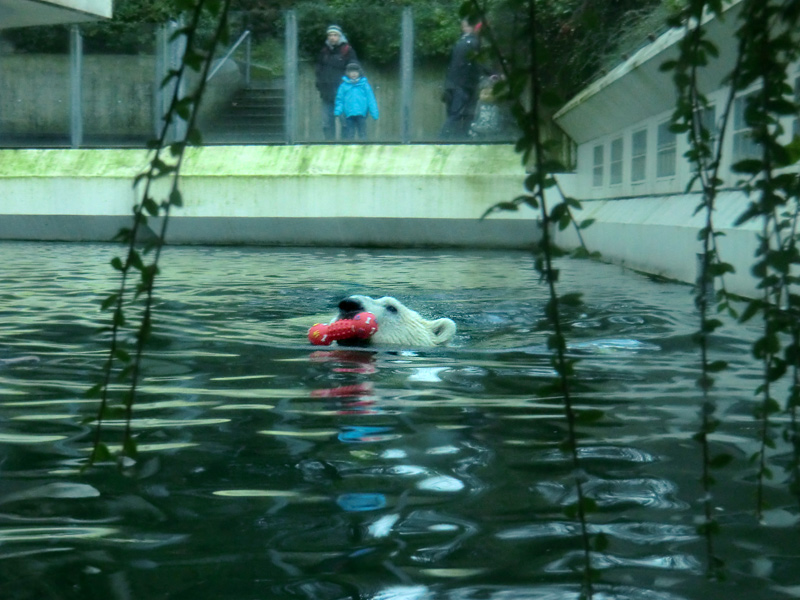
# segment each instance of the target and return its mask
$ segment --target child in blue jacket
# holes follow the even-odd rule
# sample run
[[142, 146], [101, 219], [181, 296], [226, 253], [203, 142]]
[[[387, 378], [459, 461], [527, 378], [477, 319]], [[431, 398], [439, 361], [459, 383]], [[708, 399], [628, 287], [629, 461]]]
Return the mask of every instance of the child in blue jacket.
[[366, 77], [362, 74], [360, 66], [356, 63], [351, 63], [346, 66], [345, 74], [338, 89], [334, 106], [334, 114], [343, 116], [342, 138], [346, 140], [356, 138], [361, 139], [366, 139], [366, 119], [368, 114], [376, 120], [380, 117], [376, 99], [373, 91]]

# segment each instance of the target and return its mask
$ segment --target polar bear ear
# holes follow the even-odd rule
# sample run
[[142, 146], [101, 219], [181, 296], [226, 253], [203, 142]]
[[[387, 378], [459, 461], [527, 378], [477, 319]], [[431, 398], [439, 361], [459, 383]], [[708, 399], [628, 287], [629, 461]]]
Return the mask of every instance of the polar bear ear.
[[434, 344], [445, 344], [451, 341], [455, 335], [456, 331], [456, 324], [451, 319], [445, 318], [441, 318], [430, 322], [431, 330], [434, 336]]

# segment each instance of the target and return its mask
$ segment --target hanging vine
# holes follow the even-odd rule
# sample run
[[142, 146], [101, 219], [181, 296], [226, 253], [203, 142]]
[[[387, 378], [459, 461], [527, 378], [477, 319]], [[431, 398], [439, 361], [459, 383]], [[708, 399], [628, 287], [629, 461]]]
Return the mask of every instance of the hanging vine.
[[[713, 454], [710, 438], [721, 424], [716, 416], [717, 404], [713, 394], [714, 374], [727, 368], [727, 362], [712, 360], [709, 347], [710, 336], [724, 324], [712, 314], [715, 301], [719, 312], [725, 312], [734, 317], [738, 316], [725, 286], [724, 275], [734, 271], [733, 266], [722, 261], [716, 242], [719, 233], [715, 229], [713, 220], [718, 190], [723, 183], [719, 173], [726, 132], [735, 95], [735, 82], [731, 87], [718, 123], [706, 119], [712, 105], [699, 88], [699, 70], [718, 56], [718, 48], [708, 39], [702, 23], [708, 13], [721, 17], [722, 3], [710, 3], [706, 0], [692, 0], [671, 21], [671, 26], [684, 28], [684, 35], [680, 41], [678, 59], [662, 64], [662, 70], [672, 71], [678, 97], [672, 119], [674, 132], [687, 134], [690, 146], [685, 156], [693, 168], [693, 176], [687, 186], [687, 193], [699, 185], [702, 197], [695, 211], [704, 215], [705, 225], [697, 234], [701, 245], [700, 270], [694, 290], [694, 296], [699, 315], [699, 328], [695, 338], [700, 355], [700, 373], [697, 384], [701, 391], [700, 429], [694, 437], [701, 447], [701, 476], [703, 520], [697, 531], [706, 539], [707, 575], [715, 580], [723, 577], [724, 562], [715, 551], [714, 539], [719, 532], [719, 524], [715, 518], [714, 477], [711, 470], [728, 465], [734, 457], [728, 453]], [[738, 79], [739, 61], [729, 77], [733, 83]], [[717, 283], [721, 287], [715, 294]]]
[[515, 147], [530, 170], [524, 182], [526, 193], [508, 202], [501, 202], [489, 208], [483, 216], [502, 211], [516, 211], [522, 205], [539, 211], [542, 237], [535, 247], [535, 268], [547, 286], [549, 298], [544, 309], [548, 330], [547, 346], [551, 353], [551, 365], [558, 376], [551, 386], [544, 386], [538, 393], [562, 397], [566, 422], [566, 437], [562, 445], [563, 451], [570, 457], [575, 484], [576, 502], [565, 510], [566, 516], [577, 520], [583, 556], [581, 597], [592, 599], [594, 592], [595, 571], [592, 566], [592, 550], [603, 551], [609, 542], [603, 533], [595, 535], [593, 545], [589, 530], [588, 515], [596, 510], [596, 502], [585, 494], [586, 474], [580, 461], [577, 424], [600, 417], [592, 412], [579, 412], [574, 405], [573, 394], [576, 361], [567, 355], [566, 325], [561, 313], [564, 306], [575, 307], [581, 304], [581, 294], [558, 294], [557, 285], [559, 273], [553, 262], [564, 254], [555, 244], [552, 238], [553, 227], [564, 229], [572, 224], [578, 231], [590, 225], [590, 220], [579, 224], [573, 217], [573, 211], [582, 208], [577, 200], [561, 194], [561, 202], [548, 205], [548, 189], [560, 192], [553, 173], [566, 171], [566, 167], [552, 156], [552, 143], [546, 140], [542, 127], [545, 120], [544, 106], [557, 102], [554, 95], [544, 88], [539, 68], [543, 50], [537, 32], [539, 21], [536, 1], [520, 2], [517, 7], [525, 10], [527, 22], [520, 38], [527, 40], [527, 51], [505, 56], [494, 35], [491, 25], [486, 22], [486, 7], [476, 0], [471, 0], [462, 5], [461, 14], [483, 21], [482, 31], [503, 73], [503, 78], [495, 86], [494, 93], [502, 100], [510, 103], [512, 112], [522, 133]]
[[[109, 351], [103, 367], [102, 381], [90, 388], [86, 395], [100, 400], [96, 421], [93, 446], [88, 465], [109, 460], [113, 455], [102, 439], [103, 421], [113, 416], [121, 416], [125, 422], [120, 458], [134, 459], [137, 453], [135, 439], [131, 430], [132, 416], [140, 379], [145, 346], [151, 335], [155, 279], [159, 271], [158, 264], [165, 241], [171, 210], [182, 206], [183, 201], [179, 186], [179, 177], [187, 146], [201, 144], [201, 136], [196, 124], [201, 100], [217, 45], [228, 41], [227, 15], [231, 0], [178, 0], [177, 8], [188, 13], [187, 25], [174, 32], [170, 41], [184, 40], [185, 46], [180, 66], [169, 71], [161, 86], [173, 90], [158, 139], [147, 144], [152, 154], [147, 168], [134, 179], [134, 188], [141, 186], [141, 201], [134, 206], [132, 226], [119, 231], [115, 239], [127, 245], [125, 256], [112, 259], [111, 266], [120, 273], [119, 289], [102, 302], [102, 309], [111, 311], [111, 325], [105, 330], [110, 336]], [[161, 218], [160, 226], [155, 241], [144, 244], [140, 241], [149, 218]], [[199, 24], [208, 17], [215, 23], [210, 41], [204, 43], [198, 38]], [[199, 74], [198, 82], [192, 92], [184, 95], [182, 91], [190, 77], [190, 71]], [[185, 137], [177, 141], [171, 141], [176, 124], [185, 121]], [[166, 180], [167, 198], [157, 201], [156, 183]], [[131, 310], [138, 323], [134, 326], [128, 325]], [[140, 277], [136, 285], [130, 281], [137, 271]], [[113, 391], [119, 388], [123, 389], [117, 402]], [[148, 264], [147, 257], [150, 253], [152, 258]]]
[[[757, 2], [749, 0], [743, 5], [741, 24], [736, 33], [743, 47], [741, 76], [738, 87], [742, 90], [756, 89], [742, 98], [744, 104], [743, 119], [759, 152], [734, 164], [734, 171], [744, 177], [738, 184], [753, 198], [747, 210], [740, 218], [738, 224], [760, 219], [761, 230], [753, 273], [758, 279], [762, 296], [750, 302], [741, 317], [744, 322], [760, 314], [764, 330], [753, 346], [753, 355], [762, 362], [763, 380], [756, 392], [762, 398], [754, 414], [761, 424], [760, 447], [751, 458], [757, 469], [756, 515], [761, 518], [766, 507], [765, 480], [774, 478], [767, 453], [776, 446], [777, 434], [771, 417], [782, 410], [775, 396], [775, 384], [787, 374], [791, 355], [787, 355], [786, 339], [793, 336], [798, 316], [796, 295], [791, 286], [797, 281], [791, 270], [799, 265], [794, 231], [798, 210], [798, 175], [786, 169], [798, 160], [782, 141], [785, 132], [780, 118], [797, 115], [798, 107], [791, 96], [792, 90], [786, 81], [790, 66], [800, 55], [797, 27], [800, 9], [797, 2]], [[796, 401], [791, 393], [785, 408], [795, 421]]]
[[[762, 296], [749, 302], [740, 320], [745, 321], [761, 314], [764, 334], [753, 344], [753, 354], [763, 365], [763, 380], [755, 392], [762, 397], [755, 411], [760, 433], [759, 449], [750, 457], [756, 465], [756, 514], [760, 518], [766, 505], [764, 481], [773, 476], [768, 461], [768, 449], [775, 448], [776, 433], [770, 417], [782, 409], [773, 395], [774, 387], [792, 365], [792, 386], [785, 409], [791, 417], [784, 437], [792, 443], [793, 453], [791, 476], [797, 494], [798, 468], [797, 407], [798, 403], [797, 298], [790, 289], [798, 280], [791, 272], [798, 263], [796, 240], [798, 177], [784, 170], [799, 157], [791, 145], [781, 144], [784, 132], [780, 119], [798, 112], [786, 80], [791, 63], [798, 59], [796, 27], [800, 5], [796, 2], [741, 2], [736, 63], [725, 79], [730, 89], [719, 125], [704, 122], [703, 115], [709, 104], [698, 83], [698, 71], [718, 56], [718, 49], [706, 37], [702, 22], [711, 15], [722, 19], [725, 6], [721, 0], [690, 0], [672, 25], [684, 24], [685, 34], [679, 46], [679, 58], [664, 64], [663, 70], [672, 70], [679, 97], [673, 119], [673, 130], [688, 134], [690, 146], [686, 156], [695, 169], [689, 190], [699, 183], [702, 198], [697, 210], [705, 213], [706, 223], [699, 235], [702, 245], [702, 265], [694, 297], [700, 313], [700, 328], [696, 337], [701, 357], [701, 375], [698, 382], [703, 394], [700, 431], [695, 437], [702, 446], [704, 522], [699, 529], [707, 538], [708, 574], [718, 578], [724, 563], [715, 555], [712, 541], [719, 528], [713, 516], [712, 469], [728, 464], [734, 458], [726, 452], [712, 456], [709, 438], [719, 425], [712, 390], [714, 373], [726, 369], [725, 361], [712, 361], [709, 356], [708, 337], [723, 324], [711, 315], [710, 291], [718, 280], [723, 286], [715, 297], [717, 310], [737, 317], [731, 297], [724, 287], [724, 275], [734, 268], [721, 260], [715, 240], [722, 234], [714, 229], [713, 220], [717, 192], [724, 183], [719, 174], [723, 145], [735, 102], [743, 103], [742, 118], [759, 153], [736, 163], [732, 169], [745, 177], [736, 184], [754, 199], [736, 225], [760, 218], [762, 226], [753, 272], [758, 278]], [[781, 352], [786, 337], [792, 342]]]

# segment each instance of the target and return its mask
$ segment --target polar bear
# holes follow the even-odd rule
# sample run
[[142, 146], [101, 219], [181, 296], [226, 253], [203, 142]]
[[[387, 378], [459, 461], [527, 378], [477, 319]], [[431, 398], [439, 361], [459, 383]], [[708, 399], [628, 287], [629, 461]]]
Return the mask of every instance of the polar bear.
[[428, 320], [393, 297], [384, 297], [376, 299], [361, 295], [354, 295], [341, 300], [338, 305], [339, 313], [334, 320], [348, 319], [360, 312], [369, 312], [375, 315], [378, 326], [377, 332], [368, 340], [339, 340], [339, 345], [403, 346], [408, 347], [427, 347], [448, 344], [456, 334], [456, 325], [450, 318], [441, 318], [434, 320]]

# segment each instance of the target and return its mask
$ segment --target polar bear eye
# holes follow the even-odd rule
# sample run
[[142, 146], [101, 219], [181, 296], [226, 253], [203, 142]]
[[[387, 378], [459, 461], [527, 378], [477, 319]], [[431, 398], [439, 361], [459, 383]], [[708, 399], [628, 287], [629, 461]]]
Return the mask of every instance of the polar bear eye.
[[391, 313], [398, 313], [398, 308], [393, 305], [387, 305], [386, 310]]

